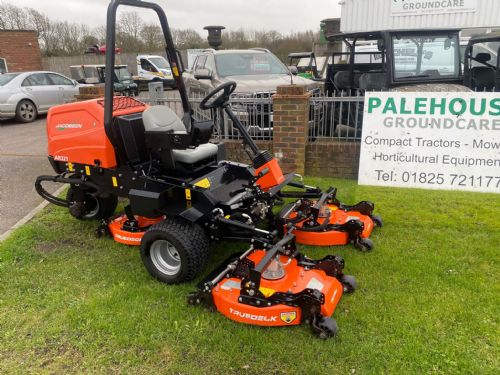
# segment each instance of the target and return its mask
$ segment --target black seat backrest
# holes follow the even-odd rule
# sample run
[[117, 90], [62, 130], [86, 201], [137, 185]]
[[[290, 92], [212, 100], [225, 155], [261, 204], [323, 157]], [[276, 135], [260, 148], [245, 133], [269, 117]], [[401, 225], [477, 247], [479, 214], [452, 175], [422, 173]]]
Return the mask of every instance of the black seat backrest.
[[115, 138], [118, 144], [114, 146], [117, 147], [119, 152], [118, 156], [121, 162], [133, 165], [145, 162], [149, 159], [145, 138], [145, 131], [142, 118], [142, 113], [138, 113], [134, 114], [115, 117], [113, 125], [113, 129], [115, 133]]
[[495, 69], [488, 67], [473, 67], [471, 70], [472, 83], [473, 89], [480, 91], [488, 90], [492, 90], [495, 88], [496, 78], [496, 74]]

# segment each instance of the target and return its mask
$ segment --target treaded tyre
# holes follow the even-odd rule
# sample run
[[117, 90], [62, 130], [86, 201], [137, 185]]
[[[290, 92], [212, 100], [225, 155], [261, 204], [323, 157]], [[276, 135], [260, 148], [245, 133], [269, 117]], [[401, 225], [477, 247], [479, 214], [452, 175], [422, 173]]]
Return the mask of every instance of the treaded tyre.
[[203, 271], [208, 261], [209, 251], [209, 240], [202, 228], [198, 225], [179, 218], [168, 218], [163, 221], [150, 227], [145, 234], [141, 242], [141, 258], [146, 268], [151, 275], [160, 281], [169, 284], [175, 284], [192, 280]]
[[338, 332], [338, 327], [336, 321], [332, 318], [322, 316], [318, 316], [313, 324], [313, 331], [317, 337], [324, 340], [336, 336]]
[[373, 250], [374, 246], [373, 242], [371, 239], [367, 238], [360, 238], [355, 242], [354, 246], [358, 249], [363, 252], [368, 252], [372, 250]]
[[373, 215], [372, 217], [372, 221], [373, 221], [375, 227], [382, 227], [383, 225], [383, 221], [381, 217], [382, 216], [377, 215]]
[[112, 195], [100, 197], [93, 197], [90, 192], [82, 192], [84, 195], [84, 201], [75, 202], [75, 188], [71, 187], [68, 191], [66, 197], [67, 201], [76, 203], [68, 210], [72, 216], [79, 220], [83, 220], [106, 219], [112, 216], [114, 213], [118, 204], [118, 198]]
[[27, 123], [32, 122], [37, 119], [38, 114], [37, 109], [35, 104], [29, 100], [21, 100], [18, 104], [16, 108], [15, 119], [20, 122]]
[[350, 275], [343, 275], [340, 280], [343, 286], [344, 292], [344, 293], [349, 294], [353, 293], [357, 288], [357, 283], [354, 277]]

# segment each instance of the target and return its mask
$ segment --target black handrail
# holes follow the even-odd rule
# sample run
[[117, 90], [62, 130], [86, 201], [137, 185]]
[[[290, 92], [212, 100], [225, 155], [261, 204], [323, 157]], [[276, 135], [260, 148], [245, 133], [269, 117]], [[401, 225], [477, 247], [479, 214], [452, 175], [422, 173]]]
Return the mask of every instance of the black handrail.
[[108, 6], [107, 15], [106, 55], [105, 81], [104, 122], [106, 132], [110, 135], [113, 116], [113, 94], [114, 90], [112, 77], [114, 76], [116, 31], [116, 20], [117, 8], [121, 5], [123, 5], [154, 10], [158, 15], [166, 44], [166, 52], [180, 95], [184, 112], [184, 123], [188, 132], [191, 130], [192, 110], [182, 77], [182, 66], [179, 62], [179, 59], [165, 13], [161, 7], [157, 4], [138, 0], [112, 0]]

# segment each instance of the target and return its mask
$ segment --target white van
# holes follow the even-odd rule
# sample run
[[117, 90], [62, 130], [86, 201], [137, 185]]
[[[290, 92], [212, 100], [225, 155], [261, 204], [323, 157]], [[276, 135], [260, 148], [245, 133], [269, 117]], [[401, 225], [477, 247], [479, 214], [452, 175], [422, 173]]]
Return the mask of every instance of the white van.
[[162, 81], [164, 84], [164, 86], [176, 88], [176, 83], [169, 63], [164, 57], [156, 55], [137, 55], [137, 66], [138, 80], [150, 82], [155, 81]]

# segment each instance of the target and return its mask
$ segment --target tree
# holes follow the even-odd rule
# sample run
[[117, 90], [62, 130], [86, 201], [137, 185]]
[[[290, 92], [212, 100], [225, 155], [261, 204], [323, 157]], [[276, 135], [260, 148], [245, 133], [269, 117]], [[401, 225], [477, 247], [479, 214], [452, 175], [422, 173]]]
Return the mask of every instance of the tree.
[[199, 33], [192, 29], [173, 29], [172, 31], [174, 44], [175, 44], [177, 48], [181, 50], [188, 49], [202, 48], [207, 46], [207, 42], [203, 40]]
[[[10, 4], [0, 3], [0, 29], [32, 29], [38, 32], [39, 41], [43, 55], [48, 56], [73, 55], [81, 55], [89, 46], [105, 44], [106, 36], [106, 26], [101, 26], [91, 29], [86, 25], [52, 20], [46, 15], [32, 8], [23, 8]], [[274, 30], [265, 30], [259, 31], [239, 29], [222, 31], [223, 48], [229, 49], [236, 48], [243, 49], [255, 47], [261, 47], [269, 49], [285, 62], [289, 52], [310, 51], [314, 41], [319, 39], [319, 32], [308, 31], [283, 35]], [[155, 52], [163, 49], [165, 43], [161, 28], [155, 24], [145, 24], [137, 12], [122, 12], [119, 17], [116, 40], [117, 44], [125, 52]], [[172, 29], [174, 43], [179, 50], [208, 47], [206, 36], [202, 36], [196, 31], [192, 29]]]
[[122, 48], [124, 52], [137, 52], [142, 51], [144, 47], [144, 43], [141, 39], [141, 32], [143, 28], [144, 24], [142, 20], [137, 12], [123, 12], [120, 17], [118, 23], [116, 40], [118, 45]]
[[143, 38], [144, 46], [145, 50], [150, 52], [162, 50], [165, 46], [163, 34], [161, 27], [154, 24], [148, 24], [143, 26], [141, 34], [142, 40]]
[[25, 9], [9, 4], [5, 4], [1, 3], [0, 6], [0, 29], [29, 29], [30, 27], [27, 17]]

